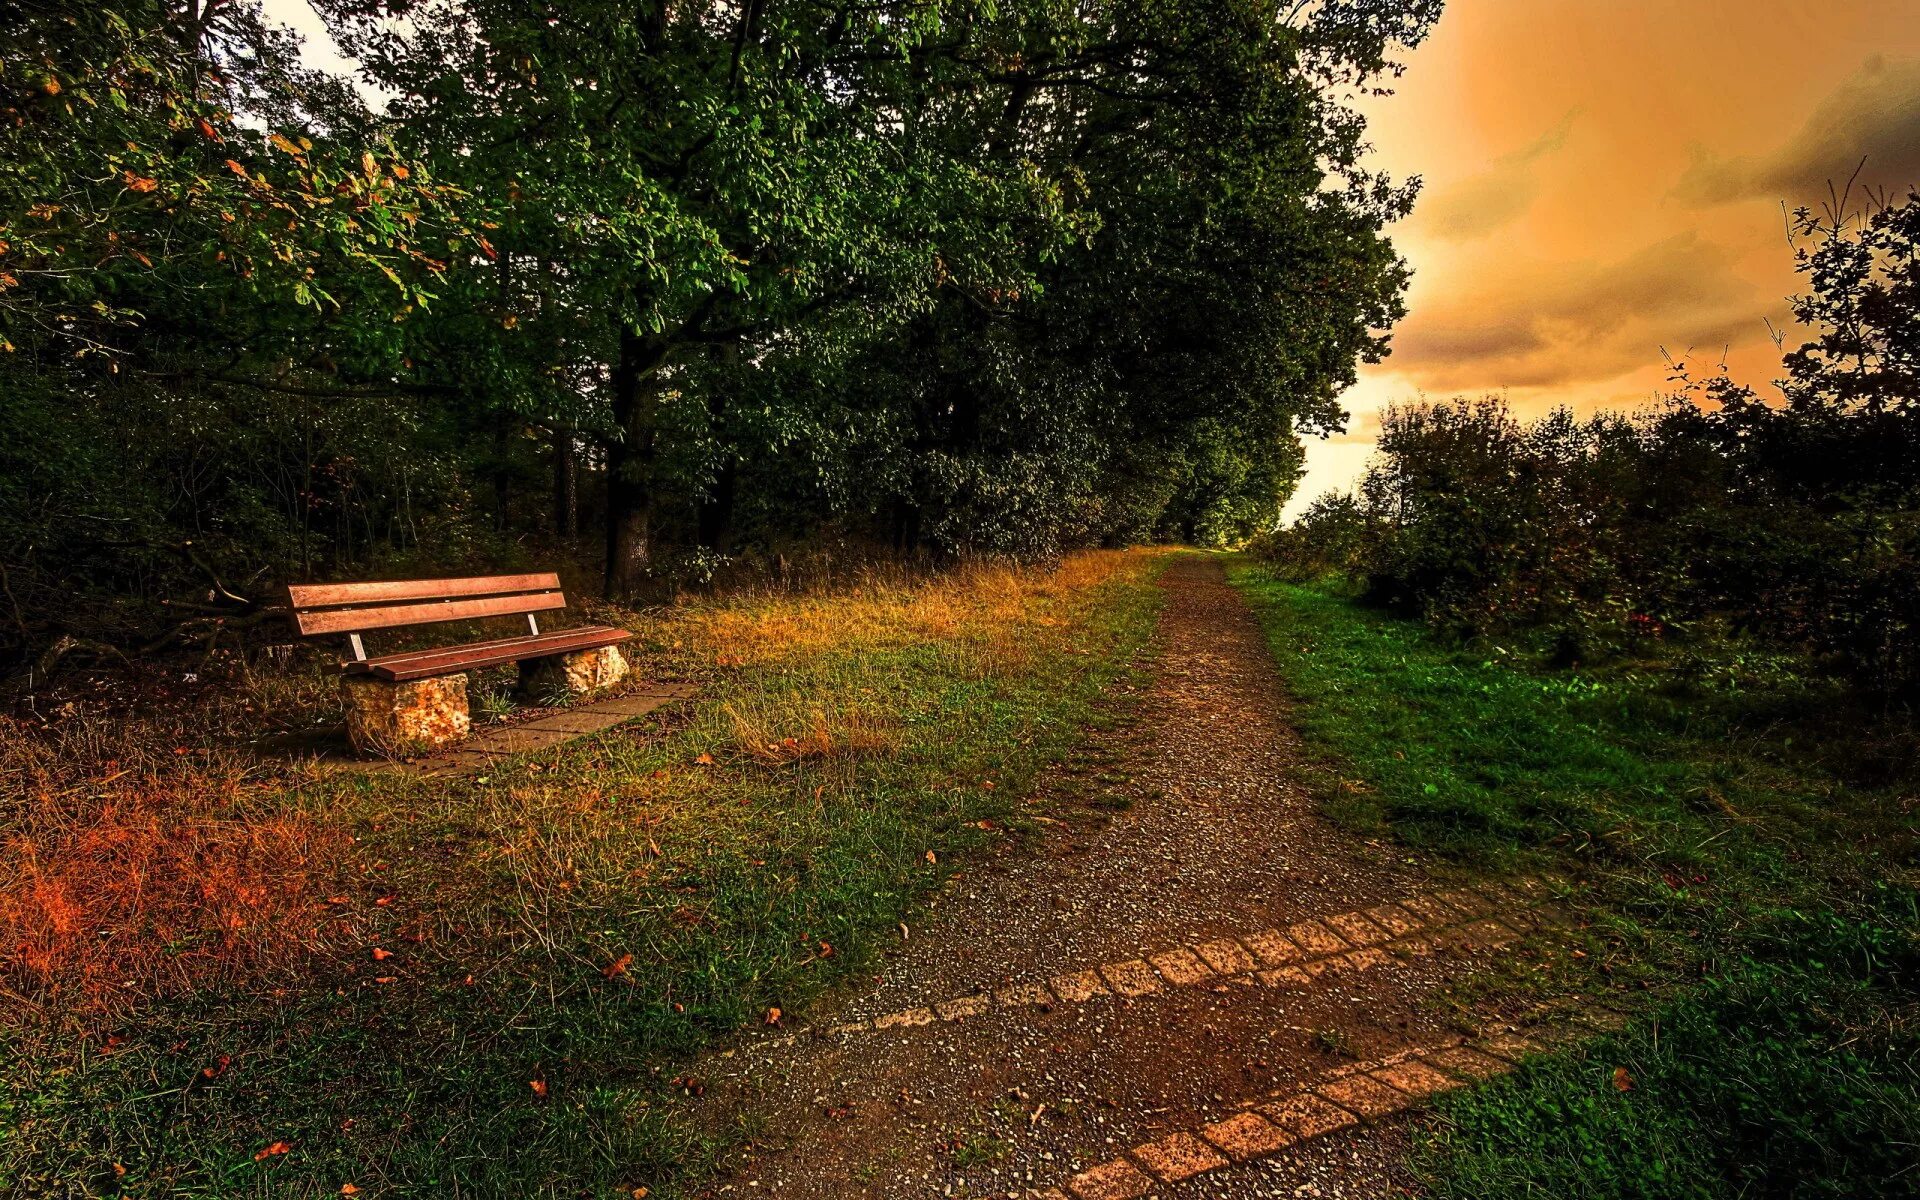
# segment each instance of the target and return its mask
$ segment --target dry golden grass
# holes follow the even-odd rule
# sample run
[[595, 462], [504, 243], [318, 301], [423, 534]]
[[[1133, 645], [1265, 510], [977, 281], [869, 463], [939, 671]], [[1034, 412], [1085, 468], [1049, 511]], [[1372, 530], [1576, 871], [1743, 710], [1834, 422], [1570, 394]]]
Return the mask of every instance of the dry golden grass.
[[810, 708], [802, 696], [790, 695], [778, 700], [739, 700], [726, 702], [722, 710], [731, 727], [735, 751], [747, 758], [770, 766], [833, 758], [863, 758], [887, 752], [899, 744], [898, 722], [858, 704], [830, 700]]
[[178, 742], [179, 731], [150, 724], [114, 729], [101, 722], [76, 722], [51, 739], [9, 722], [0, 725], [0, 779], [10, 800], [0, 810], [0, 986], [17, 1001], [77, 1011], [114, 1008], [122, 999], [187, 991], [214, 982], [237, 982], [298, 957], [317, 944], [325, 921], [324, 885], [348, 840], [296, 811], [281, 811], [252, 781], [244, 758], [195, 750]]
[[969, 563], [931, 576], [896, 569], [866, 569], [851, 583], [801, 595], [748, 593], [723, 601], [687, 606], [669, 618], [691, 645], [707, 649], [715, 666], [776, 666], [799, 658], [921, 643], [959, 643], [974, 652], [987, 670], [1016, 668], [1027, 660], [1026, 641], [1039, 631], [1063, 624], [1066, 601], [1146, 561], [1145, 551], [1081, 551], [1051, 565], [1022, 567], [995, 561]]
[[[328, 682], [317, 676], [279, 683], [255, 677], [166, 719], [72, 719], [50, 732], [0, 720], [0, 990], [46, 1008], [109, 1011], [136, 1000], [221, 983], [245, 983], [352, 934], [328, 916], [327, 893], [366, 864], [330, 808], [300, 808], [287, 795], [299, 775], [286, 761], [271, 766], [239, 749], [211, 753], [202, 745], [210, 728], [230, 744], [318, 709]], [[874, 568], [847, 583], [803, 593], [748, 593], [615, 616], [661, 649], [639, 669], [676, 675], [737, 671], [723, 708], [701, 719], [724, 766], [819, 767], [839, 777], [900, 747], [905, 731], [875, 693], [886, 684], [862, 666], [864, 652], [923, 647], [963, 677], [1019, 672], [1042, 645], [1071, 636], [1076, 612], [1116, 574], [1144, 571], [1148, 553], [1093, 551], [1032, 568], [980, 562], [933, 574]], [[610, 777], [587, 766], [485, 798], [462, 817], [483, 832], [461, 875], [438, 884], [438, 908], [481, 907], [501, 868], [532, 911], [566, 906], [588, 875], [603, 884], [646, 872], [648, 858], [632, 861], [633, 829], [670, 831], [735, 819], [690, 766], [605, 792]], [[401, 789], [382, 802], [403, 823], [412, 798]]]

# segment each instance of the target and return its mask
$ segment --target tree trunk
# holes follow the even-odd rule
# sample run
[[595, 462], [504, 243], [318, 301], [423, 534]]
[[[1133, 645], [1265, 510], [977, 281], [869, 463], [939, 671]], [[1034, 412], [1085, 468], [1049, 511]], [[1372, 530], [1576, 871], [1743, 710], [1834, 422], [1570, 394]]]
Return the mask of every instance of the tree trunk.
[[512, 478], [511, 453], [511, 432], [508, 423], [512, 418], [506, 414], [495, 414], [495, 422], [492, 434], [492, 456], [491, 471], [495, 530], [504, 533], [510, 526]]
[[623, 327], [619, 339], [619, 353], [612, 379], [612, 411], [618, 438], [608, 446], [606, 598], [624, 602], [640, 595], [649, 580], [652, 563], [651, 523], [655, 420], [659, 397], [658, 373], [666, 358], [664, 344], [651, 342]]
[[570, 427], [562, 426], [555, 429], [553, 435], [553, 510], [554, 532], [563, 539], [571, 540], [577, 538], [579, 529], [578, 478], [578, 460], [576, 436]]
[[709, 495], [702, 500], [698, 513], [698, 536], [703, 547], [720, 553], [728, 552], [737, 487], [737, 464], [730, 458], [721, 469]]

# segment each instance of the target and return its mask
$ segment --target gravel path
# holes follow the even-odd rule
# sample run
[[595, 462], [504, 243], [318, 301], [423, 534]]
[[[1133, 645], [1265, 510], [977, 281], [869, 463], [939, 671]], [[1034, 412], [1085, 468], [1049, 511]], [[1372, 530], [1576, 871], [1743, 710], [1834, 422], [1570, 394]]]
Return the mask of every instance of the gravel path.
[[[1186, 980], [1165, 956], [1169, 948], [1264, 947], [1261, 931], [1285, 929], [1303, 946], [1333, 926], [1350, 931], [1343, 952], [1367, 942], [1351, 914], [1435, 889], [1404, 857], [1345, 835], [1320, 819], [1298, 781], [1286, 699], [1256, 620], [1215, 559], [1188, 554], [1162, 576], [1166, 602], [1154, 648], [1157, 679], [1099, 781], [1134, 801], [1102, 829], [1063, 832], [1037, 851], [962, 879], [903, 945], [870, 988], [819, 1017], [812, 1035], [761, 1038], [702, 1064], [707, 1118], [761, 1130], [733, 1171], [709, 1195], [872, 1197], [1038, 1196], [1131, 1146], [1229, 1117], [1278, 1093], [1314, 1085], [1354, 1063], [1454, 1038], [1422, 1000], [1472, 966], [1486, 945], [1367, 957], [1358, 967], [1259, 983], [1258, 960]], [[1394, 1189], [1405, 1136], [1389, 1124], [1303, 1142], [1290, 1153], [1155, 1187], [1162, 1197], [1380, 1196]], [[1020, 1003], [1018, 990], [1041, 981], [1044, 1001]], [[1090, 970], [1098, 995], [1070, 994]]]

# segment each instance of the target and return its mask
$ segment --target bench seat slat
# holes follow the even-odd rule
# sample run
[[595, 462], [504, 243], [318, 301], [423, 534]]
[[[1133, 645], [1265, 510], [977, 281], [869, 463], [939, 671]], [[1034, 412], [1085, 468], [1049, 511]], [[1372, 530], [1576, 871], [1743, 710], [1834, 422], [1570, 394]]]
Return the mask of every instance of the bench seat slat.
[[618, 644], [633, 636], [629, 630], [603, 626], [588, 626], [541, 634], [425, 651], [415, 651], [342, 664], [349, 673], [365, 673], [394, 683], [457, 673], [576, 651]]
[[[605, 626], [583, 626], [547, 631], [538, 635], [521, 635], [478, 642], [428, 647], [375, 656], [367, 661], [379, 663], [395, 669], [417, 663], [431, 665], [447, 659], [458, 658], [471, 652], [489, 652], [497, 650], [510, 650], [520, 654], [532, 650], [548, 653], [562, 652], [573, 641], [592, 641], [604, 634], [613, 633], [626, 635], [627, 631]], [[350, 671], [360, 669], [364, 664], [348, 660], [342, 665]], [[542, 649], [550, 645], [561, 646], [562, 650], [550, 651]]]
[[300, 609], [387, 604], [528, 592], [559, 591], [562, 585], [556, 572], [477, 577], [292, 585], [288, 589], [292, 609]]
[[566, 607], [564, 592], [552, 591], [395, 604], [388, 606], [341, 608], [295, 612], [301, 633], [310, 635], [384, 629], [410, 625], [447, 622], [561, 609]]

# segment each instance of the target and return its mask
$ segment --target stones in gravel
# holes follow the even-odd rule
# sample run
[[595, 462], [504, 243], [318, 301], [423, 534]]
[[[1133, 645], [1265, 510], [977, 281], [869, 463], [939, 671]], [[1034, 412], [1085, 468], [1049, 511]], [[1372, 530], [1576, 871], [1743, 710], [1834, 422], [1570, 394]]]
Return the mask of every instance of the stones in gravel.
[[1355, 912], [1336, 915], [1325, 919], [1325, 923], [1337, 934], [1356, 947], [1364, 947], [1388, 940], [1392, 935], [1366, 918], [1362, 913]]
[[1496, 1056], [1513, 1061], [1542, 1052], [1545, 1047], [1538, 1040], [1513, 1032], [1499, 1032], [1483, 1036], [1475, 1042], [1475, 1048]]
[[1368, 1120], [1377, 1119], [1406, 1108], [1412, 1101], [1412, 1097], [1386, 1084], [1364, 1075], [1357, 1075], [1327, 1083], [1315, 1089], [1320, 1096]]
[[944, 1001], [934, 1006], [935, 1011], [942, 1020], [956, 1020], [986, 1012], [992, 1003], [990, 999], [985, 993]]
[[1051, 989], [1061, 1000], [1070, 1003], [1083, 1003], [1098, 995], [1106, 994], [1108, 990], [1096, 971], [1090, 969], [1057, 976], [1051, 980]]
[[1284, 1101], [1262, 1107], [1259, 1111], [1279, 1128], [1298, 1140], [1308, 1139], [1359, 1123], [1355, 1115], [1320, 1096], [1308, 1092], [1294, 1096]]
[[1176, 1182], [1226, 1164], [1228, 1160], [1215, 1148], [1191, 1133], [1179, 1132], [1152, 1143], [1137, 1147], [1131, 1153], [1161, 1182]]
[[1435, 1066], [1453, 1073], [1471, 1081], [1486, 1079], [1512, 1070], [1510, 1064], [1490, 1055], [1462, 1046], [1436, 1052], [1427, 1056], [1426, 1061]]
[[1285, 931], [1286, 937], [1309, 954], [1322, 955], [1337, 953], [1347, 948], [1346, 943], [1320, 922], [1309, 920], [1288, 927]]
[[1275, 967], [1298, 961], [1305, 953], [1276, 930], [1265, 930], [1243, 937], [1243, 942], [1265, 965]]
[[1212, 976], [1213, 972], [1196, 954], [1184, 947], [1177, 947], [1171, 950], [1150, 956], [1148, 961], [1168, 982], [1176, 986], [1184, 986], [1198, 983]]
[[1295, 1138], [1268, 1119], [1255, 1112], [1245, 1112], [1223, 1121], [1207, 1125], [1200, 1131], [1203, 1137], [1238, 1162], [1271, 1153], [1292, 1143]]
[[1249, 952], [1237, 942], [1231, 939], [1220, 939], [1194, 947], [1195, 952], [1214, 970], [1224, 975], [1239, 974], [1253, 971], [1257, 965]]
[[1300, 967], [1290, 966], [1259, 972], [1256, 977], [1260, 983], [1268, 987], [1297, 988], [1303, 989], [1312, 985], [1313, 977]]
[[1412, 913], [1424, 923], [1443, 924], [1457, 919], [1453, 910], [1446, 904], [1432, 897], [1426, 896], [1411, 896], [1398, 901], [1399, 906]]
[[1364, 910], [1366, 917], [1375, 924], [1395, 936], [1400, 936], [1411, 932], [1420, 927], [1420, 921], [1409, 912], [1397, 905], [1389, 903], [1375, 906]]
[[1144, 1195], [1154, 1187], [1156, 1181], [1125, 1159], [1116, 1159], [1083, 1171], [1068, 1181], [1067, 1190], [1079, 1200], [1129, 1200]]
[[1376, 1070], [1370, 1073], [1373, 1078], [1416, 1098], [1422, 1098], [1460, 1086], [1460, 1081], [1446, 1073], [1415, 1059]]
[[1159, 991], [1160, 981], [1146, 961], [1136, 960], [1104, 964], [1098, 969], [1114, 993], [1123, 997], [1134, 997]]
[[1031, 1006], [1051, 1006], [1056, 999], [1044, 984], [1036, 983], [1014, 985], [1000, 989], [994, 993], [995, 1000], [1002, 1008], [1013, 1008]]

